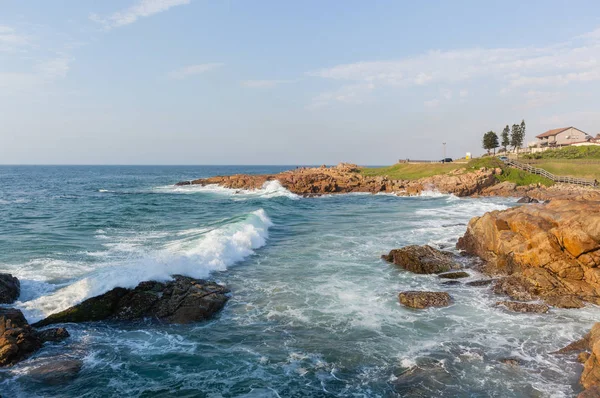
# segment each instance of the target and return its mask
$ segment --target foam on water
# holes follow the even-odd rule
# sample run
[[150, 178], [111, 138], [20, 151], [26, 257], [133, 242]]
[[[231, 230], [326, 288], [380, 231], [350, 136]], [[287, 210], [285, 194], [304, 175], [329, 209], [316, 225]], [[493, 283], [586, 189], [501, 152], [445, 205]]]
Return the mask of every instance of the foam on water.
[[216, 184], [203, 185], [164, 186], [155, 188], [161, 192], [178, 193], [183, 194], [204, 193], [208, 193], [231, 196], [236, 196], [242, 198], [251, 198], [255, 197], [263, 198], [286, 197], [292, 199], [299, 199], [300, 197], [283, 187], [279, 181], [275, 180], [271, 180], [265, 182], [261, 188], [252, 190], [244, 189], [236, 189], [226, 188]]
[[[164, 281], [170, 279], [171, 275], [178, 274], [199, 278], [206, 278], [214, 271], [224, 271], [229, 266], [253, 254], [254, 250], [265, 245], [268, 234], [268, 228], [273, 225], [263, 209], [251, 213], [242, 220], [207, 232], [202, 230], [184, 232], [185, 238], [171, 241], [155, 252], [147, 253], [133, 260], [130, 259], [96, 266], [95, 270], [83, 278], [49, 295], [44, 295], [33, 300], [19, 303], [19, 307], [25, 310], [29, 319], [38, 319], [51, 313], [65, 309], [85, 299], [105, 292], [116, 287], [134, 288], [140, 281], [151, 280]], [[121, 244], [116, 250], [130, 250], [129, 245], [124, 248]]]

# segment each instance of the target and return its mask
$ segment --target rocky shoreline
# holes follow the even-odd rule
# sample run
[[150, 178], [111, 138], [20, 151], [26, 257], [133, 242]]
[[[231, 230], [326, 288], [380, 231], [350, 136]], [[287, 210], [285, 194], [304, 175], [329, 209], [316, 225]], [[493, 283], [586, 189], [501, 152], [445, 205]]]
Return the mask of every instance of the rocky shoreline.
[[[536, 186], [521, 187], [508, 183], [497, 183], [498, 169], [463, 170], [413, 181], [392, 180], [384, 177], [364, 177], [355, 165], [341, 164], [335, 167], [303, 168], [274, 175], [241, 175], [217, 177], [178, 183], [178, 185], [218, 185], [233, 189], [259, 189], [267, 182], [277, 180], [284, 187], [294, 193], [306, 196], [355, 192], [392, 193], [400, 196], [415, 195], [431, 190], [462, 196], [523, 196], [525, 205], [501, 211], [494, 211], [472, 219], [456, 246], [463, 256], [475, 256], [483, 261], [476, 269], [486, 274], [486, 278], [464, 283], [460, 280], [471, 276], [464, 267], [465, 260], [455, 253], [441, 251], [429, 246], [409, 246], [393, 250], [382, 256], [383, 260], [417, 274], [427, 274], [440, 279], [440, 287], [458, 285], [487, 289], [503, 298], [491, 305], [503, 310], [524, 313], [544, 314], [555, 308], [580, 308], [588, 303], [600, 305], [600, 195], [599, 191], [556, 186], [548, 188]], [[0, 306], [0, 367], [11, 366], [32, 356], [47, 343], [61, 342], [70, 336], [65, 328], [44, 328], [52, 324], [105, 321], [114, 322], [145, 321], [167, 323], [190, 323], [209, 320], [226, 305], [230, 294], [228, 289], [213, 282], [173, 274], [173, 279], [167, 282], [146, 281], [131, 289], [118, 287], [30, 325], [20, 310]], [[600, 396], [600, 322], [582, 339], [559, 351], [555, 355], [577, 352], [581, 362], [585, 362], [581, 383], [586, 390], [579, 397]], [[414, 310], [451, 306], [455, 300], [447, 291], [398, 291], [398, 303]], [[58, 361], [54, 364], [35, 368], [41, 378], [50, 382], [67, 381], [77, 376], [82, 364], [79, 360]], [[20, 295], [20, 282], [11, 275], [0, 273], [0, 304], [12, 304]]]
[[461, 197], [497, 196], [508, 197], [528, 197], [541, 201], [557, 199], [588, 200], [600, 200], [600, 191], [589, 188], [559, 184], [549, 187], [535, 185], [521, 186], [508, 182], [498, 182], [497, 176], [503, 172], [500, 168], [483, 168], [476, 170], [458, 169], [445, 174], [441, 174], [414, 180], [399, 180], [381, 176], [374, 177], [362, 175], [358, 166], [354, 164], [342, 163], [336, 166], [330, 167], [323, 166], [314, 168], [303, 167], [275, 174], [252, 175], [244, 174], [221, 176], [178, 182], [176, 186], [198, 185], [203, 186], [217, 185], [226, 188], [237, 190], [258, 190], [271, 181], [277, 181], [285, 188], [295, 194], [306, 197], [332, 194], [355, 193], [386, 193], [401, 196], [415, 196], [427, 191], [435, 191], [445, 194], [451, 194]]

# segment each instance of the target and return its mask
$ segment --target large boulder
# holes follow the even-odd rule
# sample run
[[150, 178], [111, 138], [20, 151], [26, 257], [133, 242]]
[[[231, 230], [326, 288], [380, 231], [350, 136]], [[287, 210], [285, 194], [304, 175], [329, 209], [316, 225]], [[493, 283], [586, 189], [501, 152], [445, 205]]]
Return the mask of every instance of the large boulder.
[[12, 365], [28, 357], [36, 351], [42, 346], [42, 342], [37, 335], [34, 329], [28, 324], [20, 310], [9, 308], [0, 308], [0, 367], [4, 367]]
[[147, 318], [169, 323], [188, 323], [202, 321], [210, 318], [224, 306], [228, 299], [229, 289], [215, 283], [177, 275], [174, 279], [166, 283], [154, 281], [141, 282], [135, 289], [116, 288], [104, 294], [86, 300], [75, 306], [50, 316], [33, 325], [37, 327], [58, 323], [110, 320], [137, 320]]
[[8, 304], [12, 303], [17, 300], [20, 294], [20, 283], [18, 279], [10, 274], [4, 273], [0, 273], [0, 304]]
[[38, 382], [50, 385], [56, 385], [68, 383], [77, 377], [83, 365], [83, 361], [76, 359], [62, 358], [64, 359], [54, 359], [32, 369], [28, 372], [27, 376]]
[[451, 304], [451, 297], [447, 292], [414, 291], [399, 292], [399, 299], [400, 303], [411, 308], [422, 309], [433, 307], [444, 307]]
[[413, 245], [398, 249], [394, 249], [387, 255], [381, 257], [386, 261], [398, 265], [409, 271], [419, 274], [436, 274], [460, 268], [460, 264], [455, 261], [452, 253], [439, 251], [427, 245], [424, 246]]
[[581, 306], [581, 300], [600, 304], [600, 201], [584, 201], [554, 200], [545, 205], [523, 206], [501, 211], [493, 211], [471, 220], [464, 236], [460, 238], [457, 247], [486, 261], [483, 271], [491, 275], [504, 275], [509, 277], [498, 282], [494, 289], [499, 293], [505, 293], [517, 300], [547, 299], [548, 304], [568, 308]]
[[513, 301], [500, 301], [496, 302], [496, 306], [503, 306], [510, 310], [514, 312], [529, 313], [545, 313], [549, 311], [549, 306], [545, 304], [532, 303], [528, 303]]
[[[596, 393], [600, 392], [600, 322], [594, 324], [590, 332], [581, 339], [570, 344], [557, 352], [558, 354], [575, 353], [579, 353], [578, 358], [585, 359], [583, 371], [579, 381], [585, 389], [578, 397], [597, 397]], [[587, 353], [588, 355], [581, 355], [581, 353]]]

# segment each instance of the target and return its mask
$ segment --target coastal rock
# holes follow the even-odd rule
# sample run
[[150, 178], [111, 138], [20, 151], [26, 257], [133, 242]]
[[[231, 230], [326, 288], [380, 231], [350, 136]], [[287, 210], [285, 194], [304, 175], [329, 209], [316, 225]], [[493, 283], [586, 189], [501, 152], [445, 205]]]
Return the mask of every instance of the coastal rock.
[[329, 194], [358, 192], [377, 193], [381, 192], [394, 193], [398, 195], [418, 195], [424, 191], [437, 191], [458, 196], [467, 196], [479, 193], [485, 188], [493, 185], [497, 182], [495, 176], [496, 170], [492, 169], [470, 170], [460, 169], [444, 174], [427, 177], [416, 180], [397, 180], [382, 176], [366, 176], [360, 173], [360, 168], [354, 164], [342, 163], [334, 167], [326, 167], [310, 168], [302, 167], [276, 174], [264, 175], [244, 175], [218, 176], [202, 179], [180, 182], [175, 185], [218, 185], [226, 188], [237, 189], [260, 189], [265, 183], [277, 180], [283, 187], [296, 194], [306, 196]]
[[[475, 217], [470, 221], [465, 235], [459, 239], [457, 247], [473, 255], [477, 255], [485, 261], [483, 271], [491, 275], [509, 275], [496, 283], [494, 290], [498, 293], [504, 293], [516, 300], [526, 301], [541, 297], [556, 306], [577, 307], [581, 300], [599, 304], [600, 297], [600, 201], [590, 201], [552, 200], [549, 204], [534, 206], [522, 206], [506, 210], [489, 212], [481, 217]], [[569, 297], [569, 299], [560, 299], [556, 297]]]
[[467, 278], [471, 275], [466, 272], [462, 271], [457, 271], [455, 272], [448, 272], [441, 274], [438, 275], [439, 278], [448, 279], [456, 279]]
[[459, 281], [455, 280], [450, 280], [448, 281], [442, 282], [441, 284], [445, 286], [454, 286], [461, 285], [463, 284]]
[[4, 367], [12, 365], [28, 357], [36, 351], [42, 346], [42, 342], [35, 332], [27, 322], [20, 310], [9, 308], [0, 308], [0, 367]]
[[452, 253], [439, 251], [427, 245], [423, 246], [412, 245], [399, 249], [394, 249], [387, 255], [381, 257], [386, 261], [398, 265], [409, 271], [419, 274], [436, 274], [460, 268], [460, 264], [455, 261]]
[[467, 281], [466, 285], [474, 287], [478, 287], [487, 286], [494, 282], [494, 280], [492, 279], [481, 279], [483, 280], [479, 280], [468, 282]]
[[60, 327], [58, 328], [51, 328], [36, 332], [38, 337], [42, 343], [49, 342], [60, 342], [71, 336], [65, 328]]
[[600, 321], [592, 326], [592, 329], [583, 338], [570, 344], [555, 353], [560, 354], [578, 352], [578, 360], [585, 360], [582, 374], [580, 378], [580, 382], [585, 389], [578, 397], [596, 397], [596, 393], [600, 392]]
[[17, 300], [20, 294], [20, 283], [18, 279], [10, 274], [4, 273], [0, 273], [0, 304], [8, 304], [12, 303]]
[[450, 305], [451, 301], [451, 297], [447, 292], [414, 291], [399, 292], [399, 299], [400, 303], [411, 308], [422, 309], [433, 307], [444, 307]]
[[134, 289], [116, 288], [104, 294], [88, 299], [77, 305], [50, 316], [33, 325], [37, 327], [58, 323], [109, 320], [138, 320], [146, 318], [154, 319], [169, 323], [188, 323], [202, 321], [210, 318], [224, 306], [228, 299], [228, 289], [215, 283], [177, 275], [174, 279], [166, 283], [153, 281], [142, 282]]
[[50, 385], [55, 385], [68, 383], [77, 377], [83, 365], [82, 361], [78, 359], [57, 359], [32, 369], [28, 372], [28, 376], [39, 382]]
[[503, 306], [510, 310], [515, 312], [530, 313], [545, 313], [549, 310], [549, 306], [544, 304], [540, 304], [528, 303], [512, 301], [500, 301], [496, 302], [496, 306]]
[[540, 202], [536, 199], [526, 196], [523, 197], [516, 202], [522, 204], [534, 203], [538, 203]]

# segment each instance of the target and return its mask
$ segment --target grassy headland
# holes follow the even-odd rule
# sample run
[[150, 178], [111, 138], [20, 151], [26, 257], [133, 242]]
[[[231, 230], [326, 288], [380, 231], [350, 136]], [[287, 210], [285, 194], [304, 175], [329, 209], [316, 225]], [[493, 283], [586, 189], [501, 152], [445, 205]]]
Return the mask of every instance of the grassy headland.
[[542, 168], [555, 175], [568, 176], [600, 180], [600, 146], [584, 146], [580, 147], [568, 147], [559, 149], [549, 150], [539, 153], [523, 155], [522, 161], [530, 164], [535, 167]]
[[365, 176], [385, 176], [392, 179], [405, 180], [416, 180], [422, 178], [440, 174], [444, 174], [457, 169], [464, 167], [464, 165], [453, 163], [399, 163], [388, 167], [383, 167], [365, 168], [361, 169], [361, 174]]
[[399, 163], [388, 167], [366, 168], [361, 169], [361, 173], [365, 176], [385, 176], [392, 179], [410, 180], [414, 180], [435, 175], [444, 174], [457, 169], [465, 169], [471, 171], [477, 170], [483, 167], [490, 168], [498, 168], [502, 169], [502, 174], [497, 177], [499, 182], [507, 181], [515, 183], [519, 185], [541, 184], [547, 186], [553, 185], [552, 181], [540, 176], [508, 167], [496, 157], [475, 158], [466, 164], [454, 163]]

